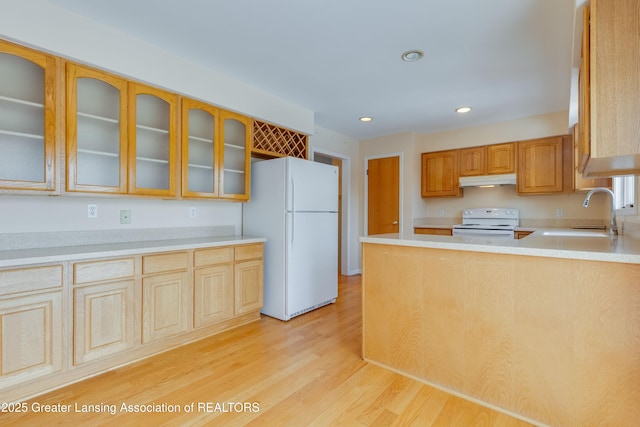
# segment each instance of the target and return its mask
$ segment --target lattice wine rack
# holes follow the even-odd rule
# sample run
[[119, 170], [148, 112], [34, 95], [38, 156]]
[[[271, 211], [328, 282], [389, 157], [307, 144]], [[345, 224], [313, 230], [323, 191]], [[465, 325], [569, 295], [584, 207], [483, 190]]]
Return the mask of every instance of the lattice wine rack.
[[307, 157], [307, 146], [308, 136], [303, 134], [266, 123], [254, 120], [253, 133], [253, 144], [252, 153], [259, 156], [274, 157], [278, 157], [289, 156], [306, 159]]

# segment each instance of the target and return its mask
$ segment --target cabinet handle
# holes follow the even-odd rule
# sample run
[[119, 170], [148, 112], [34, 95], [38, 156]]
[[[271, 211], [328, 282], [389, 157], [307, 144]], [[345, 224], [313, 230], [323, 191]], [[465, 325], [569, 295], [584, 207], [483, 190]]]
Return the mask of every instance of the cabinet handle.
[[394, 221], [393, 220], [392, 225], [398, 225], [398, 221]]

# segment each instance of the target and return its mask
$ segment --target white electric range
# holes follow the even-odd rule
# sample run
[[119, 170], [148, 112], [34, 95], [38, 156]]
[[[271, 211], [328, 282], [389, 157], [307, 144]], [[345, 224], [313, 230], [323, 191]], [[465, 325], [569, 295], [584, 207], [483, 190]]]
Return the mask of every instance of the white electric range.
[[519, 225], [519, 210], [508, 208], [475, 208], [463, 210], [462, 223], [452, 226], [453, 236], [465, 236], [491, 238], [496, 238], [513, 239], [515, 230]]

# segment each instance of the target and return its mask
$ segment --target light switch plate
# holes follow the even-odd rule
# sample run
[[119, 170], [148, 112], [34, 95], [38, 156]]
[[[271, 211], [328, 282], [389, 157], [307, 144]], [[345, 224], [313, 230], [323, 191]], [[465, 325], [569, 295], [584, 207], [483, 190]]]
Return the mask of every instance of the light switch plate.
[[120, 223], [123, 224], [130, 224], [131, 222], [131, 210], [120, 210]]

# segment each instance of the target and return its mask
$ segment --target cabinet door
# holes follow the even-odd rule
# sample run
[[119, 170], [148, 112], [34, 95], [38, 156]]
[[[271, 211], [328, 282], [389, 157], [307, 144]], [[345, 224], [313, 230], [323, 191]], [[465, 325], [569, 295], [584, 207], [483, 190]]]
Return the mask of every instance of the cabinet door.
[[486, 162], [487, 158], [487, 149], [486, 145], [481, 147], [473, 147], [459, 150], [460, 167], [459, 176], [472, 176], [485, 175], [487, 172]]
[[187, 331], [189, 327], [190, 308], [190, 293], [187, 272], [156, 275], [143, 278], [143, 310], [143, 343], [155, 341]]
[[259, 310], [263, 305], [263, 260], [253, 260], [236, 263], [234, 267], [235, 299], [235, 315], [241, 315], [253, 311]]
[[58, 62], [56, 58], [2, 41], [0, 41], [0, 154], [0, 188], [19, 190], [37, 190], [52, 191], [56, 190], [55, 174], [56, 156], [57, 109], [56, 88], [56, 70]]
[[189, 99], [183, 98], [181, 115], [182, 125], [182, 196], [210, 198], [218, 197], [218, 173], [217, 156], [217, 122], [218, 110], [206, 104]]
[[62, 335], [62, 291], [50, 292], [17, 297], [0, 299], [0, 389], [9, 386], [50, 374], [62, 370], [62, 356], [63, 352]]
[[491, 145], [487, 147], [487, 174], [500, 174], [515, 173], [516, 168], [515, 167], [515, 143], [507, 143], [505, 144], [501, 144]]
[[248, 117], [221, 110], [220, 115], [221, 131], [220, 138], [223, 143], [218, 155], [220, 160], [219, 188], [219, 196], [222, 198], [247, 201], [250, 195], [250, 165], [251, 121]]
[[135, 317], [135, 281], [128, 281], [74, 288], [74, 361], [76, 365], [130, 349], [135, 345], [134, 321]]
[[538, 194], [559, 193], [563, 192], [563, 138], [560, 136], [520, 142], [518, 146], [518, 169], [517, 186], [519, 194]]
[[127, 153], [126, 135], [127, 125], [126, 103], [127, 99], [126, 93], [127, 83], [123, 80], [105, 73], [69, 63], [67, 63], [67, 191], [82, 191], [116, 193], [126, 193]]
[[177, 138], [176, 113], [176, 95], [153, 88], [129, 82], [128, 88], [129, 130], [128, 134], [129, 150], [128, 155], [129, 177], [129, 193], [136, 194], [175, 197], [176, 193], [176, 156], [177, 152], [176, 143]]
[[458, 150], [450, 150], [448, 151], [435, 152], [422, 154], [422, 180], [421, 193], [422, 197], [459, 196], [461, 195], [459, 184], [458, 163]]
[[590, 13], [589, 6], [585, 4], [583, 12], [583, 29], [581, 49], [581, 57], [578, 81], [578, 113], [579, 127], [577, 147], [577, 170], [581, 175], [584, 171], [587, 162], [590, 156], [591, 142], [590, 131], [591, 133], [590, 88]]
[[233, 270], [232, 264], [224, 264], [215, 266], [197, 269], [194, 273], [194, 327], [196, 328], [209, 325], [214, 323], [232, 318], [234, 314], [234, 293]]

